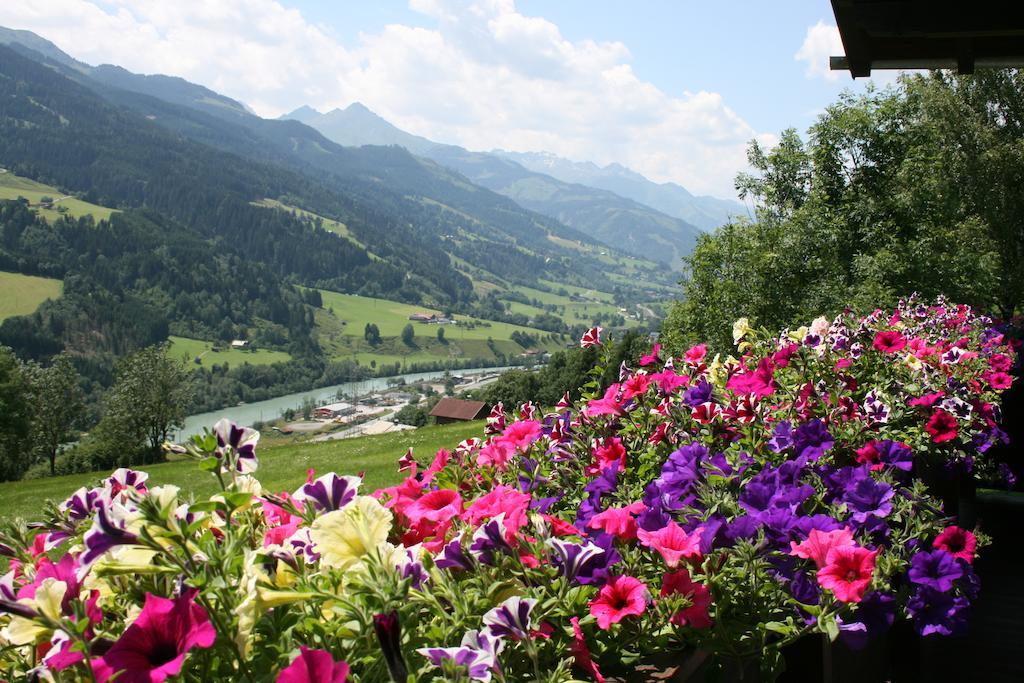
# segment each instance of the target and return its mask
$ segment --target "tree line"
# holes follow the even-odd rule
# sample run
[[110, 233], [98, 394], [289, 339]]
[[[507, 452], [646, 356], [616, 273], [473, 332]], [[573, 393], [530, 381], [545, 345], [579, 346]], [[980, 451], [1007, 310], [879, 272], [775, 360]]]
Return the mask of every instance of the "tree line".
[[897, 85], [859, 95], [844, 94], [819, 117], [804, 140], [795, 130], [783, 131], [778, 145], [768, 151], [754, 141], [747, 154], [754, 172], [737, 177], [737, 190], [755, 206], [755, 220], [738, 220], [701, 237], [694, 252], [684, 260], [683, 296], [663, 326], [663, 337], [676, 351], [695, 341], [707, 341], [720, 350], [730, 349], [732, 321], [745, 316], [771, 329], [805, 323], [822, 314], [835, 314], [848, 305], [861, 308], [891, 306], [898, 298], [917, 292], [928, 298], [941, 294], [1006, 318], [1021, 312], [1024, 288], [1024, 126], [1024, 73], [1017, 70], [980, 70], [972, 76], [944, 72], [902, 77]]

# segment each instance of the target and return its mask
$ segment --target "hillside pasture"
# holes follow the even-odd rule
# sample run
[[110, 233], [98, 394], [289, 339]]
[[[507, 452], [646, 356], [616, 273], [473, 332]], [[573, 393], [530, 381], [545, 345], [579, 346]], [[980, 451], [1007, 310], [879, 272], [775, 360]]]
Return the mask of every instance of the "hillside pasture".
[[46, 300], [59, 298], [63, 291], [63, 282], [59, 280], [0, 271], [0, 322], [9, 317], [31, 314]]
[[[247, 363], [253, 365], [266, 365], [291, 360], [291, 355], [285, 352], [262, 349], [234, 349], [224, 343], [216, 344], [210, 341], [174, 336], [169, 336], [171, 357], [182, 358], [191, 363], [199, 358], [199, 364], [206, 367], [227, 364], [233, 368]], [[215, 345], [219, 350], [213, 350]]]
[[[397, 483], [402, 479], [397, 470], [397, 461], [409, 446], [413, 448], [415, 457], [422, 463], [429, 463], [439, 448], [451, 448], [464, 439], [482, 434], [483, 421], [438, 426], [428, 426], [412, 431], [315, 443], [293, 443], [263, 444], [258, 448], [259, 468], [255, 474], [267, 492], [293, 491], [306, 480], [308, 470], [313, 469], [318, 476], [331, 471], [346, 474], [366, 473], [360, 491], [367, 493], [379, 488]], [[92, 485], [108, 474], [98, 472], [0, 484], [0, 519], [39, 517], [44, 500], [62, 501], [79, 487]], [[181, 487], [181, 497], [206, 497], [218, 491], [217, 479], [211, 474], [201, 472], [193, 460], [180, 460], [172, 462], [139, 467], [150, 474], [149, 486], [171, 484]]]
[[[66, 195], [56, 188], [25, 178], [15, 175], [8, 171], [2, 171], [0, 175], [0, 199], [12, 200], [22, 196], [29, 201], [35, 211], [41, 216], [51, 222], [59, 218], [61, 214], [57, 207], [64, 207], [68, 216], [76, 218], [91, 214], [96, 221], [109, 219], [115, 210], [94, 204]], [[53, 208], [42, 208], [39, 203], [43, 197], [50, 197], [53, 201]]]

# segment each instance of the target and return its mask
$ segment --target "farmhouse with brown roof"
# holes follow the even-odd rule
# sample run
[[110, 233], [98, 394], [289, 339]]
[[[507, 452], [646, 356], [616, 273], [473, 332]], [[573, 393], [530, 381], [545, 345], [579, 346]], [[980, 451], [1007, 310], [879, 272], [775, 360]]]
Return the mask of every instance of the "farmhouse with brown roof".
[[443, 424], [460, 421], [468, 421], [482, 419], [488, 413], [489, 409], [485, 403], [480, 401], [470, 401], [444, 397], [431, 410], [430, 414], [434, 419], [436, 424]]

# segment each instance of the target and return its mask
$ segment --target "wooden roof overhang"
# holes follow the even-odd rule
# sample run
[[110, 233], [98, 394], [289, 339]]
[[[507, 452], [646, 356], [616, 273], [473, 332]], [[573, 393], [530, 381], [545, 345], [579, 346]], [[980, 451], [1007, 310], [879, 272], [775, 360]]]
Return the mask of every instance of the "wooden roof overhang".
[[830, 57], [831, 70], [849, 70], [853, 77], [870, 76], [873, 69], [956, 69], [963, 74], [973, 73], [975, 68], [1024, 67], [1024, 2], [1018, 0], [831, 0], [846, 55]]

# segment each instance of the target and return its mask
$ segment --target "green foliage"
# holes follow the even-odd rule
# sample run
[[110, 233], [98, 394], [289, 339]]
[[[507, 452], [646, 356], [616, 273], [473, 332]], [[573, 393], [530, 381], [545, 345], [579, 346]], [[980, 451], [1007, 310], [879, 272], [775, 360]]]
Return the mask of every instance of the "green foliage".
[[33, 427], [29, 441], [47, 460], [51, 476], [55, 472], [56, 458], [61, 446], [75, 438], [86, 414], [83, 392], [81, 388], [81, 379], [70, 358], [64, 353], [55, 358], [49, 367], [29, 366], [28, 370], [32, 386]]
[[791, 129], [769, 153], [753, 142], [747, 155], [755, 173], [739, 175], [736, 188], [756, 206], [756, 222], [735, 222], [701, 238], [694, 253], [684, 261], [684, 298], [671, 312], [663, 328], [665, 343], [677, 350], [700, 339], [719, 351], [731, 347], [731, 322], [742, 316], [773, 329], [839, 311], [845, 306], [887, 306], [915, 291], [929, 298], [940, 294], [1007, 316], [1019, 311], [1024, 293], [1024, 200], [1018, 190], [1024, 177], [1024, 109], [1019, 94], [1024, 88], [1024, 72], [988, 70], [971, 77], [943, 73], [903, 78], [896, 87], [857, 96], [845, 94], [821, 116], [805, 142]]
[[405, 345], [410, 347], [414, 346], [415, 331], [412, 324], [410, 323], [404, 326], [400, 335], [402, 341]]
[[364, 331], [364, 339], [373, 346], [378, 345], [381, 341], [380, 330], [376, 324], [367, 322]]
[[115, 384], [110, 391], [104, 416], [79, 449], [70, 455], [73, 470], [95, 469], [117, 465], [132, 465], [163, 460], [162, 445], [168, 440], [174, 430], [182, 426], [191, 400], [193, 388], [188, 370], [182, 361], [169, 357], [167, 344], [148, 347], [126, 357], [117, 364]]
[[32, 428], [31, 399], [31, 386], [28, 378], [20, 363], [10, 350], [0, 346], [0, 481], [18, 479], [29, 466], [31, 459], [31, 451], [28, 439]]

